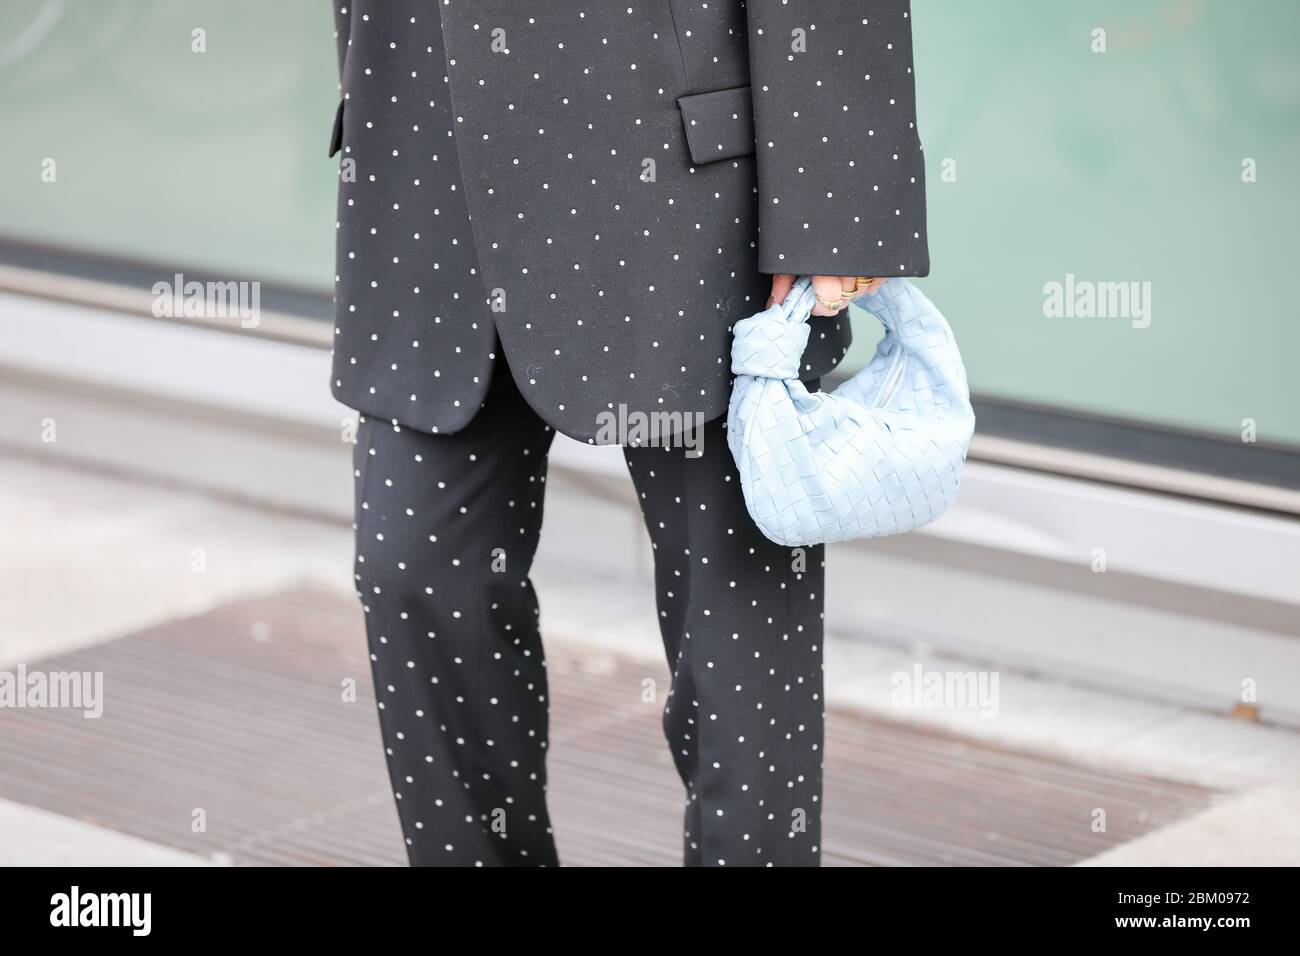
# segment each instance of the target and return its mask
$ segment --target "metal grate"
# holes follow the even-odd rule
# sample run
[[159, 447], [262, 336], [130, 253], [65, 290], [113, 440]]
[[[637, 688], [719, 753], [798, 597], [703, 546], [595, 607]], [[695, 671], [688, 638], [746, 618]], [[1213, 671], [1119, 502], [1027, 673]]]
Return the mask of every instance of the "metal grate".
[[[334, 593], [300, 589], [236, 603], [32, 665], [29, 670], [103, 671], [105, 711], [96, 721], [69, 710], [0, 709], [0, 795], [181, 849], [239, 864], [306, 865], [405, 864], [405, 858], [383, 762], [359, 611], [353, 599]], [[843, 709], [831, 709], [828, 726], [823, 862], [829, 865], [1058, 865], [1078, 861], [1197, 811], [1214, 796], [1206, 789], [989, 745]], [[640, 702], [641, 680], [652, 676], [666, 688], [666, 671], [626, 657], [553, 640], [548, 650], [552, 690], [551, 805], [562, 861], [580, 865], [678, 865], [682, 792], [660, 733], [660, 705]], [[1107, 811], [1107, 833], [1093, 833], [1090, 814], [1099, 806]], [[346, 680], [355, 681], [356, 701], [342, 699]]]

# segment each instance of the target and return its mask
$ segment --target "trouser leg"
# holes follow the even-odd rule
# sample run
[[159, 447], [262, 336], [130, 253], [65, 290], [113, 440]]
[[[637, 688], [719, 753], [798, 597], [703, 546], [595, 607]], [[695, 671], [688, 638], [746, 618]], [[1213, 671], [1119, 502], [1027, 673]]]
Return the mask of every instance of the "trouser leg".
[[455, 434], [430, 436], [367, 417], [361, 422], [355, 454], [357, 505], [356, 582], [364, 610], [381, 731], [411, 865], [554, 865], [558, 862], [545, 801], [548, 691], [535, 594], [528, 575], [541, 528], [547, 456], [553, 433], [522, 400], [503, 365], [497, 367], [483, 408], [465, 429]]
[[663, 716], [665, 734], [686, 789], [685, 858], [688, 865], [817, 865], [819, 861], [823, 739], [823, 547], [788, 549], [764, 539], [747, 514], [735, 465], [726, 444], [725, 421], [706, 424], [702, 457], [690, 458], [679, 448], [630, 448], [624, 450], [653, 546], [659, 623], [673, 679]]

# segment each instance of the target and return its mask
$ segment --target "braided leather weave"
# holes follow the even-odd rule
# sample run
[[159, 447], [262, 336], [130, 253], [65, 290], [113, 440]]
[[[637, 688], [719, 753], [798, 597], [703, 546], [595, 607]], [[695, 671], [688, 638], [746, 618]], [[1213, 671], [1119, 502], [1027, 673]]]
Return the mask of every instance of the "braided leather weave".
[[733, 388], [728, 412], [728, 443], [737, 465], [749, 514], [766, 537], [786, 547], [903, 533], [934, 520], [947, 510], [955, 498], [974, 426], [966, 373], [949, 324], [930, 301], [905, 278], [891, 278], [876, 292], [855, 301], [881, 319], [886, 331], [870, 364], [832, 393], [810, 393], [797, 377], [815, 294], [807, 277], [797, 281], [784, 301], [735, 324], [732, 351]]

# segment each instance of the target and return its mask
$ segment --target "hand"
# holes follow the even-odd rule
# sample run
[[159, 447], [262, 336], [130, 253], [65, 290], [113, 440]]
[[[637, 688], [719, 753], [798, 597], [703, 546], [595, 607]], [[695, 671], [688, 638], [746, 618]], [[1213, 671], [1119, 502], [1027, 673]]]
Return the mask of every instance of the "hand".
[[[857, 287], [858, 276], [811, 276], [813, 288], [818, 300], [812, 310], [812, 315], [830, 315], [837, 314], [847, 308], [851, 298], [861, 294], [874, 293], [887, 281], [887, 277], [873, 278], [867, 283]], [[767, 308], [776, 303], [783, 303], [796, 278], [793, 274], [774, 274], [771, 294], [767, 303]], [[838, 306], [834, 308], [827, 307], [823, 301], [838, 302]], [[852, 296], [845, 297], [847, 292], [853, 292]]]

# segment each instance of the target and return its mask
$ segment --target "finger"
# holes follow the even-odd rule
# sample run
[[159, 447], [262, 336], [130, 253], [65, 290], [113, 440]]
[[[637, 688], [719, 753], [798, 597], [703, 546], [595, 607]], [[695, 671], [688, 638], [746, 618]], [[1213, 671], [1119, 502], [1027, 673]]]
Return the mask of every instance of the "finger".
[[[833, 315], [841, 310], [837, 307], [841, 300], [841, 284], [839, 276], [813, 276], [812, 285], [817, 298], [811, 315]], [[824, 302], [834, 303], [836, 307], [828, 307]]]
[[772, 288], [767, 307], [771, 307], [772, 303], [783, 303], [794, 282], [796, 277], [790, 274], [773, 274]]
[[873, 278], [868, 284], [864, 286], [864, 291], [868, 293], [875, 293], [888, 281], [888, 277], [879, 277], [877, 278]]
[[858, 287], [858, 276], [841, 276], [841, 299], [846, 305], [859, 295], [866, 291]]

